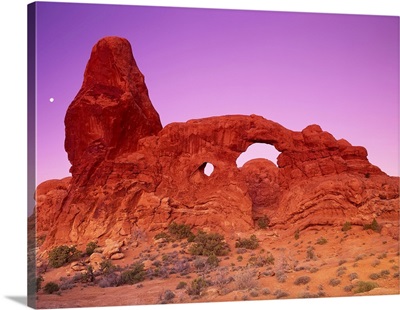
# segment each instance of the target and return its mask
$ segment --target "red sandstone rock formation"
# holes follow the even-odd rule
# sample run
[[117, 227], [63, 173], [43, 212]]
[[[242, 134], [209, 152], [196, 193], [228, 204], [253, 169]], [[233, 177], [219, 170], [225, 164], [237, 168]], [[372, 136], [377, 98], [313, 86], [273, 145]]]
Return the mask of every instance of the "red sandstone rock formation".
[[76, 180], [78, 175], [91, 173], [87, 170], [92, 169], [102, 161], [107, 160], [113, 160], [117, 155], [136, 150], [137, 144], [139, 139], [146, 136], [157, 134], [162, 128], [158, 114], [153, 107], [150, 101], [144, 79], [135, 62], [129, 42], [124, 39], [116, 37], [108, 37], [101, 40], [94, 46], [85, 71], [82, 87], [68, 109], [65, 118], [65, 126], [66, 130], [65, 147], [72, 165], [71, 172]]
[[[399, 179], [388, 176], [368, 161], [366, 148], [354, 146], [344, 140], [338, 140], [315, 124], [296, 133], [260, 116], [221, 116], [170, 124], [162, 129], [156, 112], [149, 101], [146, 86], [132, 56], [128, 41], [117, 38], [105, 38], [95, 45], [86, 70], [82, 88], [68, 109], [65, 121], [66, 129], [65, 147], [72, 165], [72, 180], [39, 184], [36, 210], [38, 232], [48, 230], [44, 248], [61, 243], [85, 244], [94, 239], [105, 240], [109, 238], [121, 240], [130, 237], [135, 230], [157, 231], [166, 228], [171, 221], [188, 224], [193, 227], [219, 231], [228, 234], [254, 229], [254, 220], [262, 216], [268, 216], [271, 226], [284, 229], [300, 229], [312, 225], [341, 225], [347, 221], [361, 225], [375, 218], [385, 225], [386, 233], [398, 238], [399, 198]], [[267, 160], [252, 160], [239, 169], [235, 160], [253, 143], [272, 144], [280, 153], [277, 166]], [[214, 171], [209, 177], [204, 174], [205, 163], [213, 163]]]

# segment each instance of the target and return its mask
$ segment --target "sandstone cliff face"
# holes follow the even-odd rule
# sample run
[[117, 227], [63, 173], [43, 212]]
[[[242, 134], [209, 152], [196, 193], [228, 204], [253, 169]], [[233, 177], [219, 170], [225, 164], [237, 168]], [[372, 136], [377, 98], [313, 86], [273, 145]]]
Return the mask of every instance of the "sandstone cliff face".
[[[398, 237], [399, 179], [388, 176], [368, 161], [365, 148], [352, 145], [344, 140], [338, 140], [315, 124], [296, 133], [262, 117], [237, 115], [214, 117], [171, 124], [162, 129], [157, 113], [150, 102], [143, 77], [134, 61], [129, 44], [126, 40], [112, 37], [103, 39], [94, 47], [86, 70], [82, 88], [70, 106], [65, 119], [66, 133], [65, 147], [72, 165], [72, 179], [53, 184], [45, 183], [38, 186], [37, 213], [38, 230], [48, 230], [44, 248], [61, 243], [86, 244], [90, 240], [111, 238], [122, 240], [130, 237], [135, 230], [157, 231], [166, 228], [171, 221], [188, 224], [195, 228], [217, 231], [229, 234], [248, 231], [254, 228], [256, 219], [265, 215], [269, 218], [271, 227], [289, 230], [300, 229], [312, 225], [341, 225], [346, 221], [361, 225], [375, 218], [385, 225], [386, 233]], [[277, 166], [265, 159], [252, 160], [239, 169], [235, 160], [253, 143], [272, 144], [280, 153]], [[203, 173], [206, 162], [215, 166], [210, 177]]]

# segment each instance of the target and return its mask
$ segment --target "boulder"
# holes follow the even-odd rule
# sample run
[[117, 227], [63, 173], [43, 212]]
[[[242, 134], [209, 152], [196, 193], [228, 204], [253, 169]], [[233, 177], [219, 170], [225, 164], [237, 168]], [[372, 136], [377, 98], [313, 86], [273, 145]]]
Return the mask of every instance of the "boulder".
[[70, 268], [74, 271], [82, 271], [87, 270], [87, 266], [84, 263], [80, 262], [72, 262], [70, 266]]
[[111, 255], [110, 259], [113, 260], [119, 260], [125, 257], [126, 256], [122, 253], [116, 253], [112, 255]]
[[104, 260], [104, 256], [102, 254], [98, 253], [92, 253], [90, 257], [90, 264], [94, 271], [97, 271], [101, 269], [101, 264]]

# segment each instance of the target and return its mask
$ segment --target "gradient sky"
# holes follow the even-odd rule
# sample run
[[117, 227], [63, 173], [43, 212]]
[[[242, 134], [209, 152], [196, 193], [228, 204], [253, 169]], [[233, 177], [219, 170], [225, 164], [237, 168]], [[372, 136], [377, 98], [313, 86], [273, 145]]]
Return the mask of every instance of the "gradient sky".
[[[127, 38], [131, 43], [135, 59], [145, 78], [151, 100], [164, 126], [172, 122], [182, 122], [190, 119], [229, 114], [257, 114], [281, 124], [291, 130], [300, 131], [308, 125], [316, 123], [339, 139], [344, 138], [354, 145], [361, 145], [367, 148], [370, 162], [390, 175], [399, 175], [398, 159], [399, 91], [399, 18], [385, 16], [291, 13], [256, 11], [168, 8], [130, 6], [52, 3], [37, 3], [37, 182], [68, 176], [69, 164], [64, 148], [64, 117], [68, 106], [80, 89], [84, 70], [94, 44], [103, 37], [113, 35]], [[255, 150], [261, 156], [268, 156]]]

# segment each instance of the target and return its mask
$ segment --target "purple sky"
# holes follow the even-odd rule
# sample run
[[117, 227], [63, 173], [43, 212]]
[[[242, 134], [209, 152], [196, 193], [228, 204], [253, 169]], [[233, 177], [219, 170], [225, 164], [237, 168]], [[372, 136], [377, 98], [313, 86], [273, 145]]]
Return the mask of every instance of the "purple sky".
[[[127, 38], [131, 43], [136, 61], [145, 78], [152, 103], [160, 115], [162, 124], [216, 115], [237, 114], [257, 114], [281, 124], [289, 129], [299, 131], [310, 124], [316, 123], [339, 139], [344, 138], [354, 145], [361, 145], [367, 148], [370, 162], [391, 175], [398, 175], [399, 75], [399, 17], [394, 17], [223, 10], [193, 9], [51, 3], [37, 3], [37, 78], [38, 82], [37, 95], [37, 183], [50, 179], [68, 176], [69, 163], [64, 148], [64, 118], [66, 110], [81, 86], [84, 70], [93, 45], [104, 36], [114, 35]], [[260, 157], [266, 155], [256, 150]]]

